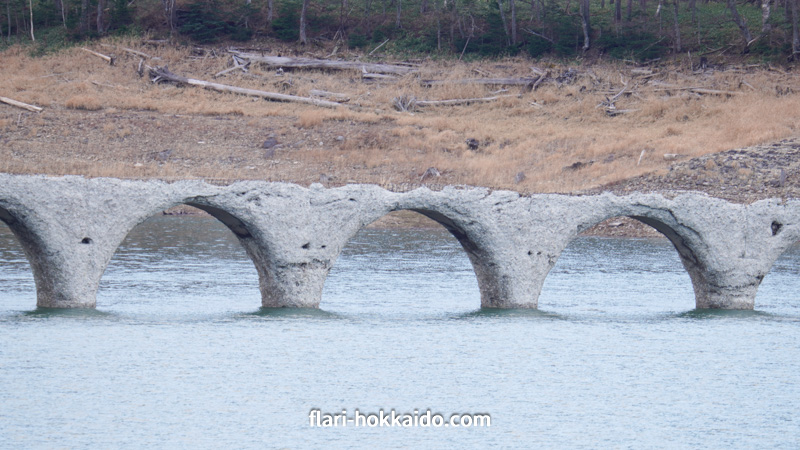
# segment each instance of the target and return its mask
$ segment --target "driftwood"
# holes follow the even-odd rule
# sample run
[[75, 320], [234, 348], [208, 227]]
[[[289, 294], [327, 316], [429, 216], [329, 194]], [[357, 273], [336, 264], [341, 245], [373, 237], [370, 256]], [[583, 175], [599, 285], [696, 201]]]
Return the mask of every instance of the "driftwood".
[[739, 92], [729, 91], [718, 90], [699, 88], [693, 88], [688, 91], [699, 94], [716, 95], [734, 96], [739, 94]]
[[247, 73], [251, 61], [247, 61], [242, 63], [237, 57], [233, 56], [233, 60], [234, 66], [230, 68], [221, 71], [215, 74], [213, 78], [217, 78], [223, 75], [233, 71], [241, 69], [243, 72]]
[[419, 100], [415, 102], [416, 105], [421, 107], [430, 106], [452, 106], [476, 103], [482, 103], [495, 101], [501, 98], [512, 97], [517, 97], [517, 95], [502, 95], [500, 96], [495, 96], [479, 98], [455, 99], [445, 100], [429, 101]]
[[237, 57], [266, 65], [272, 67], [281, 67], [285, 69], [294, 68], [301, 69], [344, 70], [360, 70], [375, 74], [387, 74], [402, 75], [414, 72], [418, 69], [415, 66], [392, 64], [369, 63], [354, 61], [342, 61], [318, 59], [306, 58], [296, 58], [273, 56], [267, 56], [254, 53], [237, 52], [233, 52]]
[[614, 117], [614, 116], [637, 112], [640, 110], [638, 109], [623, 109], [607, 108], [605, 112], [609, 116]]
[[42, 112], [43, 108], [25, 103], [8, 98], [4, 97], [0, 97], [0, 102], [4, 103], [34, 112]]
[[386, 39], [385, 41], [373, 49], [368, 55], [369, 56], [371, 56], [373, 54], [384, 45], [389, 42], [390, 39]]
[[113, 55], [111, 56], [106, 55], [90, 50], [86, 48], [81, 48], [81, 50], [85, 51], [95, 56], [99, 57], [103, 59], [109, 63], [109, 65], [114, 65], [115, 59], [116, 59]]
[[532, 84], [531, 89], [532, 91], [536, 91], [541, 83], [549, 76], [549, 71], [547, 71], [541, 73], [536, 81]]
[[697, 87], [684, 87], [664, 85], [670, 87], [665, 87], [652, 90], [655, 92], [672, 91], [676, 91], [683, 90], [692, 92], [697, 94], [716, 95], [734, 96], [739, 94], [740, 92], [709, 89]]
[[325, 98], [340, 103], [345, 103], [350, 101], [350, 97], [346, 94], [337, 93], [320, 90], [312, 90], [308, 93], [313, 97]]
[[362, 72], [361, 77], [364, 80], [377, 80], [396, 81], [397, 77], [393, 75], [377, 73], [370, 73], [365, 70], [367, 69], [362, 68]]
[[150, 68], [150, 73], [153, 78], [153, 82], [170, 81], [202, 87], [208, 89], [224, 92], [230, 92], [239, 94], [264, 98], [268, 100], [309, 104], [322, 107], [337, 108], [341, 104], [333, 102], [311, 98], [290, 95], [270, 92], [227, 85], [210, 82], [181, 76], [173, 73], [166, 67], [162, 67]]
[[404, 94], [399, 97], [393, 98], [392, 102], [394, 106], [398, 111], [405, 112], [414, 111], [416, 104], [416, 97]]
[[152, 58], [149, 54], [135, 50], [129, 48], [123, 47], [121, 47], [122, 50], [128, 53], [138, 56], [142, 58], [148, 59]]
[[421, 80], [420, 85], [428, 87], [438, 85], [465, 84], [492, 85], [519, 86], [531, 86], [544, 77], [542, 76], [535, 78], [530, 78], [526, 77], [520, 78], [480, 78], [451, 80]]

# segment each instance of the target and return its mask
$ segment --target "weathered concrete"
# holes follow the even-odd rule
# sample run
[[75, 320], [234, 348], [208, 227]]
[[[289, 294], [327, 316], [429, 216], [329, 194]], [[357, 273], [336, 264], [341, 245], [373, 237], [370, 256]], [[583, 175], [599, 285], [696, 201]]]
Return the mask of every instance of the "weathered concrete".
[[173, 206], [185, 203], [205, 210], [226, 225], [237, 237], [257, 268], [264, 307], [318, 307], [326, 277], [343, 247], [360, 229], [393, 210], [415, 210], [439, 222], [457, 238], [472, 262], [480, 287], [482, 307], [535, 309], [544, 280], [563, 250], [582, 231], [606, 219], [619, 216], [633, 217], [654, 227], [671, 239], [693, 283], [698, 308], [753, 309], [756, 290], [776, 259], [800, 237], [800, 201], [765, 200], [749, 205], [734, 204], [700, 194], [681, 194], [672, 199], [653, 194], [577, 196], [549, 195], [521, 196], [514, 192], [448, 188], [436, 193], [425, 188], [401, 194], [366, 185], [352, 185], [328, 190], [317, 184], [307, 188], [291, 184], [248, 181], [220, 187], [200, 181], [163, 182], [73, 177], [20, 176], [0, 174], [0, 219], [7, 224], [20, 241], [30, 261], [37, 287], [37, 304], [41, 307], [93, 307], [100, 279], [114, 252], [131, 230], [147, 218]]

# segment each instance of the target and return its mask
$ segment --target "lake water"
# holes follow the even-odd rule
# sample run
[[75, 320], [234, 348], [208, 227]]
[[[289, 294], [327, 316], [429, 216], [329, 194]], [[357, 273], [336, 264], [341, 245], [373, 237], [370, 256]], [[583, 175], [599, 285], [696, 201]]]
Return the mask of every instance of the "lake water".
[[[696, 311], [691, 283], [667, 240], [580, 238], [567, 249], [546, 281], [538, 310], [481, 310], [477, 284], [468, 259], [455, 240], [443, 230], [365, 230], [349, 243], [326, 283], [320, 310], [261, 310], [256, 271], [230, 232], [211, 218], [159, 216], [137, 227], [113, 258], [101, 284], [96, 310], [36, 310], [33, 280], [26, 259], [6, 226], [0, 226], [0, 447], [7, 448], [240, 448], [403, 447], [610, 448], [798, 448], [800, 444], [800, 251], [787, 252], [764, 281], [756, 301], [756, 311]], [[491, 414], [491, 427], [310, 427], [308, 415], [313, 408], [325, 413], [419, 412]]]

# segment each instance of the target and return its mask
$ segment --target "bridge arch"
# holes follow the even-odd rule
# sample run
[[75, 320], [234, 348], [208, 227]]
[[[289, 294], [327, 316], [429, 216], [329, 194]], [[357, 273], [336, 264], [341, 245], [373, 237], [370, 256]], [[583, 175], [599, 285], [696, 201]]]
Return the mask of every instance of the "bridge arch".
[[698, 308], [705, 307], [704, 302], [709, 294], [709, 288], [713, 283], [706, 268], [707, 245], [701, 233], [686, 225], [679, 220], [673, 211], [660, 205], [651, 206], [643, 202], [635, 202], [629, 203], [623, 201], [590, 215], [580, 222], [573, 233], [568, 237], [562, 250], [579, 236], [583, 232], [610, 219], [621, 217], [626, 217], [640, 222], [651, 227], [668, 239], [678, 254], [679, 258], [691, 281], [695, 296], [695, 304]]
[[[37, 241], [32, 234], [23, 223], [16, 219], [12, 213], [0, 205], [0, 226], [4, 225], [7, 226], [13, 237], [12, 239], [18, 244], [24, 254], [34, 280], [34, 286], [37, 287], [42, 277], [40, 273], [37, 277], [37, 268], [34, 264], [32, 257], [35, 253], [30, 250], [31, 246], [35, 246]], [[4, 264], [4, 261], [0, 261], [0, 265]]]
[[61, 264], [63, 260], [54, 263], [53, 258], [59, 259], [63, 254], [53, 241], [43, 237], [43, 233], [50, 231], [42, 228], [41, 224], [48, 222], [39, 216], [36, 209], [27, 207], [16, 202], [0, 202], [0, 220], [7, 225], [22, 248], [31, 268], [36, 289], [37, 307], [57, 307], [65, 303], [69, 303], [69, 299], [75, 294], [72, 289], [64, 288], [62, 281], [69, 279], [71, 275], [66, 264]]
[[515, 292], [520, 284], [513, 274], [508, 274], [505, 270], [508, 266], [507, 256], [500, 251], [503, 247], [495, 244], [499, 234], [492, 227], [492, 220], [481, 214], [487, 207], [479, 201], [487, 196], [480, 191], [473, 202], [466, 202], [449, 192], [439, 192], [419, 189], [411, 192], [388, 197], [380, 206], [362, 212], [357, 222], [350, 222], [341, 236], [339, 250], [363, 228], [391, 212], [402, 211], [411, 211], [422, 215], [439, 224], [457, 240], [468, 257], [476, 277], [481, 299], [481, 306], [490, 308], [501, 307], [535, 307], [535, 301], [529, 304], [530, 296], [528, 291], [521, 294]]
[[[540, 301], [543, 308], [551, 308], [555, 305], [580, 308], [592, 307], [604, 309], [613, 304], [623, 308], [631, 308], [650, 311], [683, 309], [690, 308], [695, 303], [693, 293], [694, 285], [685, 264], [672, 239], [665, 239], [665, 233], [639, 219], [627, 216], [613, 216], [597, 223], [611, 223], [609, 228], [601, 228], [598, 233], [583, 233], [592, 227], [583, 230], [575, 236], [571, 236], [543, 283]], [[623, 233], [615, 233], [622, 228]]]
[[184, 205], [199, 209], [207, 213], [231, 231], [236, 238], [255, 267], [259, 277], [259, 288], [263, 297], [276, 295], [272, 290], [275, 277], [268, 263], [269, 243], [264, 238], [263, 234], [259, 232], [258, 227], [245, 218], [236, 206], [227, 205], [223, 202], [217, 201], [212, 197], [187, 196], [173, 199], [154, 205], [150, 205], [137, 211], [132, 211], [121, 226], [116, 230], [112, 239], [113, 245], [113, 250], [108, 256], [106, 267], [125, 239], [130, 235], [134, 228], [143, 223], [150, 218], [161, 214], [171, 208]]
[[[434, 206], [402, 205], [395, 204], [376, 211], [372, 211], [364, 216], [360, 222], [345, 235], [341, 245], [342, 249], [360, 233], [372, 224], [394, 213], [408, 212], [421, 216], [421, 220], [431, 223], [432, 228], [444, 230], [457, 241], [470, 263], [477, 280], [479, 289], [481, 289], [481, 247], [471, 236], [469, 231], [461, 224], [462, 218]], [[409, 220], [410, 216], [405, 219]]]
[[465, 245], [470, 246], [468, 238], [445, 217], [440, 217], [430, 211], [419, 211], [407, 208], [397, 208], [382, 214], [370, 215], [363, 225], [341, 243], [341, 252], [337, 256], [325, 283], [322, 296], [322, 305], [340, 301], [363, 303], [363, 307], [379, 309], [390, 307], [437, 310], [443, 308], [475, 308], [480, 304], [479, 289], [476, 274]]

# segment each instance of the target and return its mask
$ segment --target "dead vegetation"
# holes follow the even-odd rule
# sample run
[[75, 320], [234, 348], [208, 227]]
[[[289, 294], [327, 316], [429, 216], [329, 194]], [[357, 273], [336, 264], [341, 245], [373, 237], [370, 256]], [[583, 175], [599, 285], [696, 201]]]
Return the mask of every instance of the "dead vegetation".
[[[365, 78], [362, 70], [292, 70], [234, 60], [225, 49], [178, 48], [109, 41], [89, 52], [77, 48], [35, 59], [13, 47], [0, 54], [0, 96], [45, 108], [39, 114], [0, 104], [0, 171], [18, 173], [78, 174], [99, 176], [185, 178], [263, 179], [334, 184], [365, 182], [397, 186], [418, 184], [430, 167], [440, 175], [425, 177], [424, 183], [481, 185], [530, 192], [571, 192], [601, 186], [646, 173], [664, 171], [673, 161], [797, 136], [800, 84], [796, 75], [760, 66], [721, 67], [694, 71], [689, 62], [660, 67], [638, 67], [616, 64], [569, 66], [523, 58], [471, 63], [426, 61], [390, 79]], [[229, 86], [306, 98], [320, 98], [320, 91], [348, 101], [329, 110], [309, 104], [279, 103], [229, 92], [220, 92], [174, 83], [152, 83], [141, 68], [168, 66], [172, 72]], [[323, 58], [331, 51], [322, 49], [306, 58]], [[94, 53], [115, 57], [113, 66]], [[357, 55], [344, 55], [344, 59], [355, 62]]]

